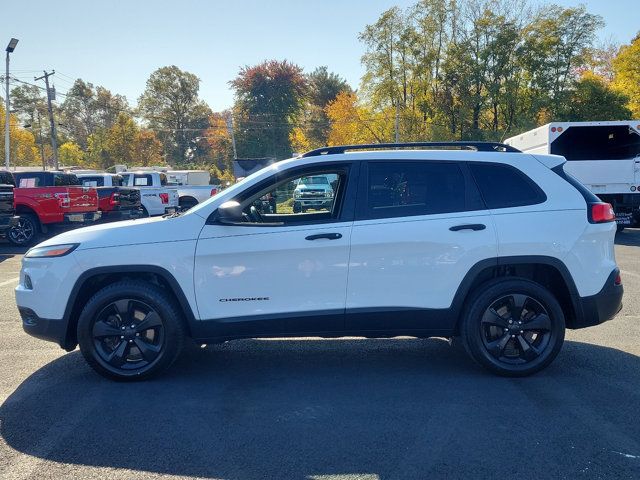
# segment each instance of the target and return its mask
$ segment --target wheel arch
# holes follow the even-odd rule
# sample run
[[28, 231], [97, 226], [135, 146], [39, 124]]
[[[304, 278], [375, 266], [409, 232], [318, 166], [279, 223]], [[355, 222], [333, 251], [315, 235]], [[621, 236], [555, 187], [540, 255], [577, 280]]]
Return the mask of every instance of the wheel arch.
[[65, 308], [64, 319], [66, 326], [66, 332], [62, 347], [69, 351], [74, 349], [77, 344], [77, 323], [84, 304], [98, 291], [106, 286], [124, 279], [138, 279], [157, 284], [168, 291], [176, 301], [184, 317], [187, 334], [191, 336], [196, 318], [192, 309], [181, 286], [172, 274], [165, 268], [153, 265], [120, 265], [93, 268], [82, 273], [74, 285], [70, 294]]
[[469, 271], [461, 283], [454, 297], [452, 307], [455, 320], [455, 330], [457, 334], [468, 299], [475, 290], [488, 281], [495, 278], [519, 277], [531, 280], [550, 290], [558, 300], [565, 316], [566, 326], [571, 329], [578, 321], [582, 314], [578, 300], [579, 294], [572, 277], [564, 262], [554, 257], [544, 256], [508, 256], [483, 260], [475, 264]]
[[197, 199], [194, 197], [190, 195], [179, 196], [179, 203], [182, 202], [192, 202], [196, 204], [198, 204], [199, 203]]

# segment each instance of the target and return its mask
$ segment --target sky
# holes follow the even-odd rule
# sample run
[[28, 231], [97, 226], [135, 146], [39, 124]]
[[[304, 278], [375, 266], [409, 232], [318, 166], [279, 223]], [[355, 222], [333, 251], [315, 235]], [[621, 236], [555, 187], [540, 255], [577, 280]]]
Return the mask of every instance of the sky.
[[[126, 96], [133, 106], [144, 89], [146, 80], [153, 71], [161, 66], [172, 65], [196, 74], [201, 79], [200, 96], [216, 111], [232, 106], [233, 94], [228, 84], [243, 66], [256, 64], [266, 59], [286, 59], [299, 65], [307, 72], [323, 65], [344, 77], [354, 88], [358, 87], [363, 71], [360, 61], [364, 48], [357, 38], [365, 25], [373, 23], [384, 10], [396, 5], [405, 8], [415, 0], [208, 0], [142, 0], [114, 1], [60, 0], [56, 2], [33, 0], [26, 3], [15, 0], [8, 0], [3, 7], [0, 39], [15, 37], [21, 40], [11, 58], [11, 75], [30, 82], [45, 69], [57, 71], [52, 78], [58, 92], [65, 93], [77, 77]], [[638, 0], [554, 0], [559, 5], [572, 6], [584, 3], [589, 11], [605, 18], [606, 26], [600, 33], [601, 38], [627, 44], [640, 29]]]

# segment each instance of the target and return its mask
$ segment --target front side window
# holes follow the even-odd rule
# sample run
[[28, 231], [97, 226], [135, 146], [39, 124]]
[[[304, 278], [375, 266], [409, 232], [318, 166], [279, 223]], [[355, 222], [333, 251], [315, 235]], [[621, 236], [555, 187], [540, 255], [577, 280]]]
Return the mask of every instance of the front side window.
[[272, 186], [263, 188], [243, 200], [239, 200], [243, 207], [243, 214], [247, 223], [274, 223], [291, 224], [295, 223], [331, 220], [337, 218], [339, 214], [341, 198], [346, 185], [347, 173], [346, 169], [315, 172], [309, 175], [298, 175], [287, 178], [275, 178]]
[[488, 208], [493, 209], [505, 208], [538, 204], [546, 201], [546, 196], [538, 186], [521, 171], [508, 165], [483, 163], [470, 163], [470, 168]]
[[384, 218], [446, 213], [477, 209], [478, 205], [470, 205], [464, 173], [457, 163], [434, 162], [430, 161], [397, 162], [373, 162], [369, 163], [364, 218]]

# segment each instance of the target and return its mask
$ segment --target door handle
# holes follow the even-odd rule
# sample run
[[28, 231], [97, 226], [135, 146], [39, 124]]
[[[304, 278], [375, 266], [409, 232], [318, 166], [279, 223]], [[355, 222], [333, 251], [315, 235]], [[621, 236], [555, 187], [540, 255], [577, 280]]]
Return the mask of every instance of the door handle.
[[323, 233], [319, 234], [316, 234], [305, 237], [306, 240], [310, 240], [311, 241], [319, 239], [323, 239], [336, 240], [342, 238], [342, 234], [338, 233]]
[[478, 231], [486, 229], [486, 225], [482, 224], [463, 224], [461, 225], [453, 226], [449, 228], [450, 231], [454, 231], [469, 230]]

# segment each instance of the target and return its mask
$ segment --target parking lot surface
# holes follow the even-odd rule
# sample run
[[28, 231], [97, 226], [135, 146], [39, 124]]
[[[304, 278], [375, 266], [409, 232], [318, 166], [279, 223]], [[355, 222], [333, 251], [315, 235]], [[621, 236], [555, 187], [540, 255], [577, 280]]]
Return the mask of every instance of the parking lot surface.
[[20, 266], [21, 252], [0, 243], [0, 479], [123, 478], [319, 479], [550, 478], [640, 478], [640, 230], [627, 230], [618, 235], [616, 251], [625, 287], [624, 308], [614, 321], [582, 331], [568, 331], [563, 351], [548, 369], [530, 378], [509, 379], [492, 376], [473, 363], [460, 348], [441, 339], [403, 339], [387, 340], [337, 339], [244, 340], [188, 350], [168, 373], [150, 382], [124, 384], [107, 381], [89, 369], [78, 350], [67, 354], [54, 344], [36, 340], [23, 333], [13, 294]]

